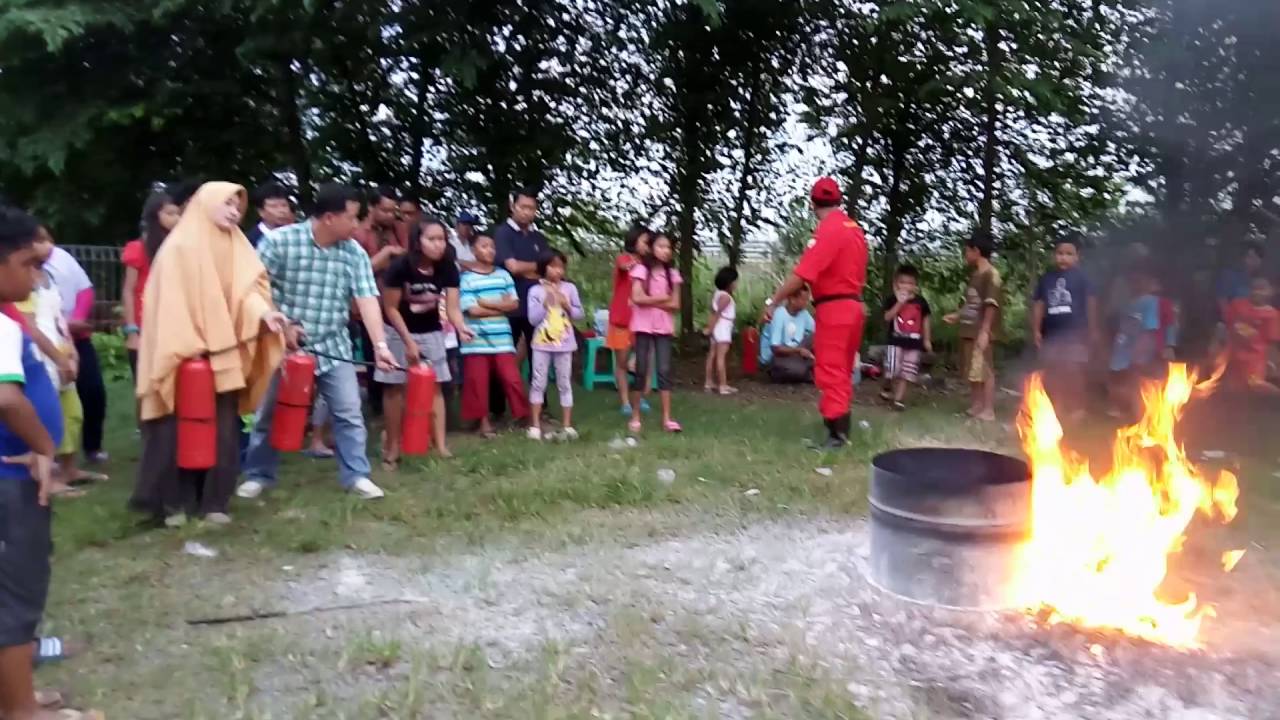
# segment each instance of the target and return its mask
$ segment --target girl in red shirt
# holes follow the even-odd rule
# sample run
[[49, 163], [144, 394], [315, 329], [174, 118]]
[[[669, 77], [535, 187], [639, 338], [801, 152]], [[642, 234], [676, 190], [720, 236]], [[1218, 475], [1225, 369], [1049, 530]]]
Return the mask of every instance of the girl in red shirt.
[[[622, 414], [628, 416], [632, 414], [627, 377], [629, 359], [633, 342], [632, 334], [629, 328], [632, 314], [631, 296], [632, 288], [631, 270], [650, 252], [652, 230], [637, 224], [627, 234], [624, 241], [624, 252], [615, 259], [613, 271], [613, 289], [609, 312], [609, 326], [605, 341], [605, 347], [613, 351], [615, 382], [620, 397]], [[647, 410], [647, 403], [641, 399], [642, 409]]]
[[136, 381], [136, 363], [142, 313], [142, 297], [149, 273], [151, 261], [170, 231], [177, 223], [181, 215], [180, 207], [165, 192], [155, 192], [148, 198], [143, 207], [141, 222], [142, 237], [127, 243], [122, 250], [121, 261], [126, 268], [123, 292], [123, 298], [126, 345], [131, 370]]

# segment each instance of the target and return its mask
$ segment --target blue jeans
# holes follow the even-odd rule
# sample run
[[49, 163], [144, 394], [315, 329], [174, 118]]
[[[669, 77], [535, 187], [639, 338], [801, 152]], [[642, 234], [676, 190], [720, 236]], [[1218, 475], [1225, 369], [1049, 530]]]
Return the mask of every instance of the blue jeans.
[[[357, 376], [354, 367], [347, 363], [342, 363], [315, 377], [317, 396], [327, 405], [332, 422], [338, 462], [340, 470], [339, 479], [343, 489], [350, 489], [358, 479], [370, 477], [371, 467], [366, 453], [367, 433], [363, 417]], [[260, 407], [244, 465], [244, 477], [269, 487], [275, 485], [280, 453], [269, 444], [269, 438], [279, 377], [277, 372]]]

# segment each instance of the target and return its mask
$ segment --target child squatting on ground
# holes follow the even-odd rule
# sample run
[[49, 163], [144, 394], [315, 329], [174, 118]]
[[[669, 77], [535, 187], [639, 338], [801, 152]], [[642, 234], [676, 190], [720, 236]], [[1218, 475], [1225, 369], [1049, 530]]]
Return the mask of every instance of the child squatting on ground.
[[1086, 274], [1078, 268], [1080, 244], [1077, 237], [1069, 236], [1056, 241], [1054, 249], [1054, 267], [1039, 278], [1033, 294], [1032, 334], [1042, 370], [1046, 389], [1059, 414], [1068, 420], [1077, 421], [1085, 416], [1086, 373], [1091, 347], [1098, 342], [1098, 305], [1095, 289]]
[[680, 274], [672, 265], [674, 251], [672, 239], [662, 232], [653, 236], [651, 253], [632, 269], [632, 316], [630, 328], [634, 334], [637, 364], [631, 399], [632, 413], [628, 427], [631, 434], [639, 433], [642, 428], [640, 400], [642, 391], [649, 379], [652, 363], [657, 366], [657, 386], [661, 400], [663, 429], [668, 432], [679, 432], [683, 429], [671, 416], [671, 391], [672, 387], [671, 366], [674, 325], [673, 314], [680, 310], [680, 286], [683, 281]]
[[561, 251], [551, 248], [541, 254], [536, 263], [541, 282], [530, 289], [528, 297], [528, 318], [534, 329], [531, 343], [532, 365], [529, 399], [531, 407], [531, 421], [527, 436], [535, 441], [543, 439], [541, 419], [550, 370], [554, 366], [562, 413], [562, 436], [569, 440], [578, 439], [578, 434], [572, 425], [573, 392], [572, 387], [572, 362], [577, 346], [573, 322], [585, 316], [576, 285], [565, 279], [568, 259]]
[[709, 318], [703, 332], [711, 340], [706, 360], [704, 390], [709, 393], [717, 391], [722, 395], [731, 395], [739, 391], [730, 386], [727, 379], [726, 359], [732, 343], [736, 309], [734, 294], [739, 275], [736, 269], [729, 267], [723, 267], [717, 273], [714, 280], [716, 289], [713, 293]]
[[905, 263], [895, 271], [893, 294], [885, 298], [882, 308], [888, 328], [888, 340], [885, 359], [885, 388], [880, 397], [898, 411], [905, 410], [904, 400], [908, 383], [917, 383], [923, 353], [932, 353], [931, 307], [919, 294], [919, 271], [913, 266]]
[[967, 240], [964, 250], [964, 260], [972, 270], [960, 310], [944, 316], [944, 323], [958, 325], [962, 348], [961, 352], [962, 374], [970, 384], [972, 400], [967, 415], [983, 421], [995, 421], [995, 374], [993, 346], [1000, 327], [1002, 284], [1000, 274], [990, 261], [994, 246], [989, 233], [979, 229]]

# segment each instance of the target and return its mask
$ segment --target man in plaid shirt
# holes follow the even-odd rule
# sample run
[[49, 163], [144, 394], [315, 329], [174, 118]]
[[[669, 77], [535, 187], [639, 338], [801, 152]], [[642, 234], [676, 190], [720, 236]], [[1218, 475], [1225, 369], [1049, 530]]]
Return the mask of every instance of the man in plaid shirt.
[[[367, 439], [356, 372], [350, 361], [355, 357], [347, 326], [353, 300], [375, 349], [376, 367], [389, 371], [396, 363], [386, 343], [378, 290], [367, 253], [352, 239], [361, 205], [358, 193], [349, 187], [331, 184], [320, 187], [316, 197], [314, 215], [310, 220], [277, 229], [264, 237], [257, 250], [269, 274], [276, 306], [295, 323], [288, 333], [289, 348], [296, 349], [304, 336], [308, 349], [316, 354], [316, 392], [327, 405], [331, 414], [342, 487], [366, 499], [383, 498], [384, 492], [368, 478], [371, 470], [366, 451]], [[244, 464], [245, 481], [236, 492], [240, 498], [253, 499], [275, 483], [279, 453], [268, 443], [275, 401], [278, 374], [260, 406]]]

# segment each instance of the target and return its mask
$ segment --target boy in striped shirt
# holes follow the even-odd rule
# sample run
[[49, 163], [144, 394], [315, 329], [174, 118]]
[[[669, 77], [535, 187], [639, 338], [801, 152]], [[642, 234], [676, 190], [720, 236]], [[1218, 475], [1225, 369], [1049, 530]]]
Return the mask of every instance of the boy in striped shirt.
[[489, 396], [491, 377], [496, 376], [501, 385], [514, 418], [520, 422], [529, 416], [529, 408], [517, 362], [511, 327], [508, 315], [519, 307], [514, 280], [505, 269], [495, 267], [496, 246], [492, 237], [486, 234], [478, 234], [471, 240], [475, 260], [474, 267], [461, 275], [459, 294], [460, 308], [474, 337], [460, 345], [463, 364], [462, 418], [468, 422], [479, 422], [478, 431], [484, 437], [491, 438], [495, 436], [489, 416]]

